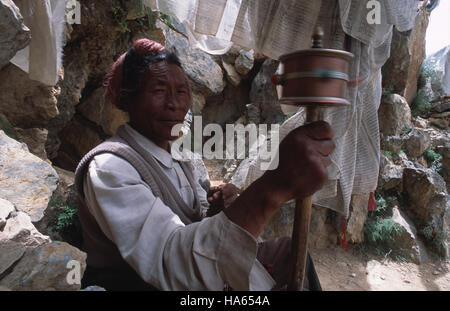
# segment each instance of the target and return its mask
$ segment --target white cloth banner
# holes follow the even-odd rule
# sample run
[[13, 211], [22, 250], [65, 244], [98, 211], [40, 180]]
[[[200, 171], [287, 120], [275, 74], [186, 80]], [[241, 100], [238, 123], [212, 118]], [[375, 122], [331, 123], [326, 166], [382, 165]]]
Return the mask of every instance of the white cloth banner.
[[64, 29], [66, 21], [66, 15], [65, 11], [66, 5], [65, 0], [14, 0], [24, 19], [24, 23], [31, 31], [31, 40], [30, 45], [17, 52], [11, 62], [29, 74], [30, 79], [36, 80], [46, 85], [53, 86], [58, 82], [58, 75], [61, 68], [62, 53], [64, 42]]

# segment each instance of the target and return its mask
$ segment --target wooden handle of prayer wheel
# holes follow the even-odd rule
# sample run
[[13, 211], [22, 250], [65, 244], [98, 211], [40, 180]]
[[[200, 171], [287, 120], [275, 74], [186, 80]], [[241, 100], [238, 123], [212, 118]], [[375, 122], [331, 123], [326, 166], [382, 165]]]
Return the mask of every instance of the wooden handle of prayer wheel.
[[288, 290], [293, 291], [302, 291], [305, 275], [305, 271], [307, 256], [307, 248], [312, 206], [312, 196], [296, 201], [294, 225], [292, 234], [291, 263], [293, 270], [290, 281], [288, 285]]
[[[288, 290], [295, 291], [302, 291], [305, 277], [305, 272], [307, 256], [308, 239], [312, 207], [312, 196], [310, 196], [305, 198], [296, 200], [294, 224], [292, 233], [291, 244], [291, 278], [288, 285]], [[317, 106], [308, 106], [306, 109], [306, 124], [317, 121], [322, 119], [322, 110]]]

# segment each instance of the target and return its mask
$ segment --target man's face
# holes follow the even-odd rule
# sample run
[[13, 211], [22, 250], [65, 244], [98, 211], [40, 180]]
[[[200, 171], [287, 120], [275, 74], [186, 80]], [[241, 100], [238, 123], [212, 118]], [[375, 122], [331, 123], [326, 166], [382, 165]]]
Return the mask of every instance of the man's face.
[[178, 136], [171, 136], [171, 129], [175, 124], [183, 123], [185, 116], [191, 105], [191, 93], [187, 79], [181, 68], [176, 65], [163, 61], [151, 65], [148, 70], [144, 73], [141, 86], [141, 90], [135, 102], [131, 104], [128, 110], [130, 117], [130, 123], [133, 128], [163, 148], [167, 148], [167, 141], [176, 139]]

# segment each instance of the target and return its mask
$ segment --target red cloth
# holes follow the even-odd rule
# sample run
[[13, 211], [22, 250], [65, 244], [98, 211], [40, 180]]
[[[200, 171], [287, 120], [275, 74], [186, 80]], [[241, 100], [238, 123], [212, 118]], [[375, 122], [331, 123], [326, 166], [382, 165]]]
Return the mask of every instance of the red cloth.
[[[111, 103], [120, 108], [120, 93], [122, 81], [123, 64], [127, 51], [118, 58], [112, 66], [110, 71], [106, 74], [104, 78], [103, 85], [107, 87], [107, 93], [110, 99]], [[165, 47], [158, 43], [154, 41], [145, 38], [136, 40], [133, 45], [135, 53], [139, 55], [143, 55], [162, 51]]]
[[376, 209], [376, 202], [374, 197], [374, 193], [372, 192], [371, 192], [369, 197], [368, 208], [369, 211], [375, 211]]

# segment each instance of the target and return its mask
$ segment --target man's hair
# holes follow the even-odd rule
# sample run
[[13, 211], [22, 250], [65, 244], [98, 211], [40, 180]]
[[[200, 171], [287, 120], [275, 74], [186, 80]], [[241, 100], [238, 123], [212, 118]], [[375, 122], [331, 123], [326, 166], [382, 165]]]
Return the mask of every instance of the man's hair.
[[124, 111], [128, 111], [128, 106], [133, 103], [140, 91], [144, 74], [149, 68], [153, 64], [158, 62], [165, 61], [170, 64], [174, 64], [178, 66], [182, 69], [181, 63], [176, 54], [166, 49], [158, 43], [148, 39], [141, 39], [136, 41], [130, 49], [125, 53], [121, 55], [113, 65], [111, 70], [105, 77], [103, 85], [108, 87], [107, 92], [112, 104]]

